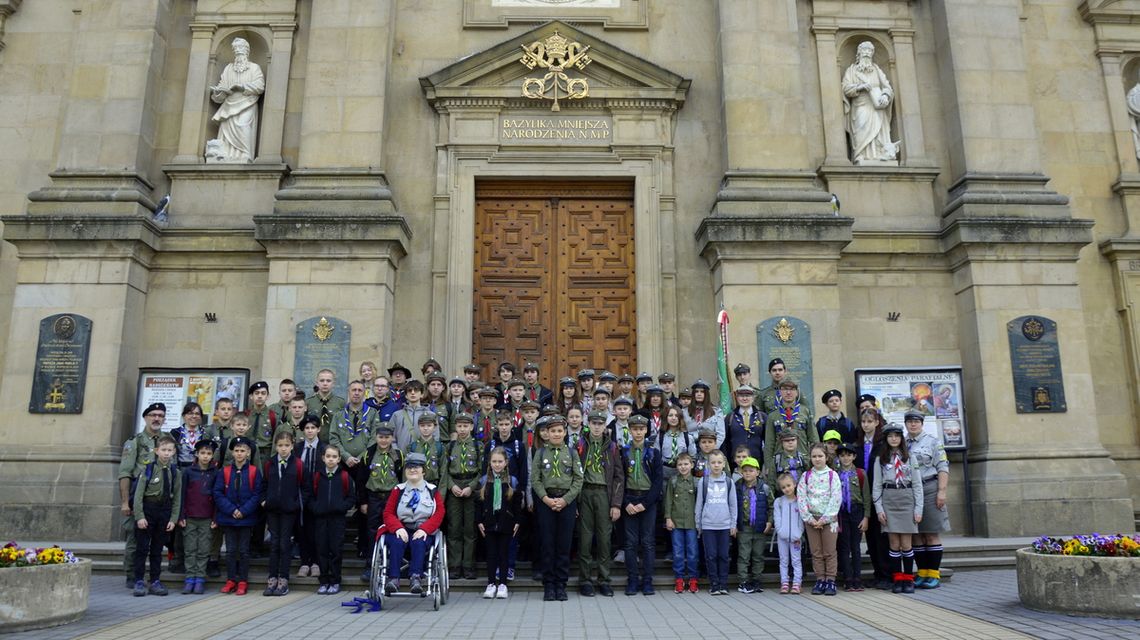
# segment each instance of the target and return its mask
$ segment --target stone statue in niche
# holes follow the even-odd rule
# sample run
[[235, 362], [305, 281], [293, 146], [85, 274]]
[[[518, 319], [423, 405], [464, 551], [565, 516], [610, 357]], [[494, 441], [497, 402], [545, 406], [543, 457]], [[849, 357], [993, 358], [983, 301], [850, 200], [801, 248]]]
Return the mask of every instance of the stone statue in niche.
[[891, 140], [890, 121], [894, 94], [888, 79], [880, 67], [873, 62], [874, 46], [869, 40], [858, 44], [855, 62], [846, 69], [842, 79], [844, 102], [845, 123], [852, 147], [852, 160], [855, 165], [879, 165], [898, 166], [899, 142]]
[[249, 59], [251, 45], [244, 39], [236, 36], [231, 43], [234, 54], [234, 61], [226, 66], [222, 72], [218, 84], [210, 87], [211, 99], [220, 105], [212, 120], [218, 124], [218, 137], [206, 142], [205, 157], [207, 163], [252, 163], [255, 156], [258, 119], [258, 101], [265, 88], [265, 79], [260, 66]]
[[1126, 97], [1128, 110], [1130, 115], [1131, 123], [1131, 130], [1137, 157], [1140, 158], [1140, 82], [1129, 90]]

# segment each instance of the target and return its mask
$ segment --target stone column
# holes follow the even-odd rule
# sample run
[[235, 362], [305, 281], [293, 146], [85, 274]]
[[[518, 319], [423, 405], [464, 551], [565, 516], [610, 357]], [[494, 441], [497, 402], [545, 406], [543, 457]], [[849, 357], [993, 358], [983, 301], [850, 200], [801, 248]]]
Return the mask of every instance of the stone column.
[[836, 36], [839, 27], [832, 25], [813, 25], [812, 30], [815, 36], [821, 91], [821, 102], [826, 154], [825, 165], [842, 165], [849, 164], [842, 106], [841, 79], [839, 69]]
[[922, 124], [918, 89], [920, 85], [915, 60], [914, 29], [894, 28], [888, 31], [893, 43], [895, 58], [895, 69], [897, 76], [896, 96], [897, 114], [902, 130], [902, 156], [908, 166], [923, 165], [928, 163]]
[[726, 173], [713, 210], [714, 215], [783, 215], [801, 213], [830, 213], [830, 195], [819, 187], [809, 151], [802, 78], [801, 37], [795, 3], [742, 0], [718, 0], [719, 46], [725, 136], [724, 140]]
[[203, 131], [208, 112], [208, 95], [206, 88], [212, 83], [207, 76], [209, 65], [211, 47], [217, 24], [213, 22], [194, 22], [190, 26], [192, 36], [188, 63], [178, 150], [178, 154], [172, 162], [179, 164], [199, 164], [204, 162], [202, 142], [204, 138]]
[[271, 23], [272, 39], [268, 68], [266, 74], [266, 88], [263, 98], [261, 117], [261, 133], [256, 162], [263, 163], [282, 163], [282, 145], [290, 64], [293, 45], [293, 34], [297, 26], [293, 22]]

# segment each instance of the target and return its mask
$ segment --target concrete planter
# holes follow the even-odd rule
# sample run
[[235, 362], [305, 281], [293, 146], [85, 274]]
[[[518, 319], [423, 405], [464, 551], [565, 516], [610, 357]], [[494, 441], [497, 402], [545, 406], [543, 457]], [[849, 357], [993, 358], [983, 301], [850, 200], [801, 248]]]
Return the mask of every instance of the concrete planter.
[[0, 569], [0, 624], [0, 633], [7, 633], [58, 626], [72, 622], [83, 616], [87, 609], [91, 575], [91, 560], [81, 559], [77, 563], [9, 568]]
[[1034, 552], [1031, 547], [1017, 550], [1017, 574], [1019, 598], [1026, 607], [1036, 610], [1086, 616], [1140, 619], [1140, 559], [1121, 557], [1094, 557], [1041, 554]]

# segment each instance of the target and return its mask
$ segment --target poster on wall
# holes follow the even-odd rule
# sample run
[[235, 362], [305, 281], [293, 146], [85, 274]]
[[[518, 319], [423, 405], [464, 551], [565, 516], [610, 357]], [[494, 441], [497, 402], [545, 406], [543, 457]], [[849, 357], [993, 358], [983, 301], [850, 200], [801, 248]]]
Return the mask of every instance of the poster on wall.
[[960, 367], [928, 367], [924, 368], [884, 368], [855, 370], [856, 395], [871, 394], [878, 399], [879, 408], [888, 422], [902, 425], [905, 412], [913, 408], [925, 415], [924, 430], [941, 439], [947, 451], [963, 451], [967, 449], [967, 433]]
[[167, 432], [181, 424], [181, 410], [188, 402], [195, 402], [202, 406], [205, 424], [210, 423], [217, 400], [227, 398], [234, 402], [238, 411], [244, 410], [246, 394], [250, 378], [250, 369], [223, 368], [183, 369], [167, 368], [140, 369], [137, 389], [136, 418], [136, 432], [140, 432], [145, 426], [141, 412], [152, 403], [160, 402], [166, 405], [166, 420], [162, 429]]

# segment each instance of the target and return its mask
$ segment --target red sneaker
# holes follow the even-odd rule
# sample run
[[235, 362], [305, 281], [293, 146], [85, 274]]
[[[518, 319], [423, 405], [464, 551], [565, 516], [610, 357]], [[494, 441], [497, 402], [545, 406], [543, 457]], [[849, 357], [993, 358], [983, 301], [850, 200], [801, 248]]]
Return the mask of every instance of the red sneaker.
[[691, 578], [689, 581], [689, 589], [690, 593], [699, 593], [699, 586], [697, 578]]
[[246, 595], [248, 588], [248, 583], [245, 581], [241, 581], [237, 583], [235, 595], [241, 596]]
[[227, 580], [223, 587], [221, 589], [221, 593], [226, 594], [233, 592], [238, 583], [232, 580]]
[[675, 593], [679, 594], [685, 592], [685, 582], [683, 578], [677, 578], [675, 581]]

